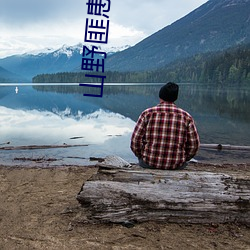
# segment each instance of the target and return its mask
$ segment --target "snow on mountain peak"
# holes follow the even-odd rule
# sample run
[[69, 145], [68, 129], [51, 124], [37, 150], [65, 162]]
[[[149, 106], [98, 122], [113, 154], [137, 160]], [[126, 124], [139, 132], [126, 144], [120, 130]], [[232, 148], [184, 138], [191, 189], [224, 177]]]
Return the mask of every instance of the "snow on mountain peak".
[[109, 46], [105, 44], [101, 46], [100, 45], [92, 44], [88, 44], [78, 43], [78, 44], [71, 46], [65, 44], [61, 47], [57, 49], [53, 48], [45, 48], [41, 50], [34, 50], [24, 54], [21, 56], [31, 56], [29, 55], [36, 56], [45, 56], [52, 53], [53, 57], [59, 57], [63, 55], [66, 55], [68, 59], [72, 57], [74, 53], [75, 54], [82, 54], [83, 50], [83, 46], [85, 45], [90, 49], [94, 46], [98, 47], [98, 51], [107, 53], [108, 54], [113, 54], [117, 52], [119, 52], [128, 48], [132, 46], [128, 45], [120, 46]]
[[54, 57], [57, 57], [64, 54], [69, 58], [74, 54], [72, 53], [76, 53], [75, 52], [80, 54], [81, 52], [82, 46], [79, 45], [81, 44], [78, 44], [74, 46], [69, 46], [65, 44], [62, 47], [54, 51], [53, 54]]
[[[60, 48], [59, 49], [54, 51], [53, 54], [54, 57], [57, 57], [63, 54], [64, 54], [69, 58], [74, 54], [72, 53], [82, 54], [84, 45], [83, 43], [79, 43], [73, 46], [64, 45]], [[124, 50], [130, 47], [129, 45], [126, 45], [118, 47], [112, 46], [113, 47], [103, 46], [98, 46], [90, 44], [91, 45], [86, 45], [89, 49], [93, 46], [94, 46], [98, 47], [98, 51], [101, 51], [107, 53], [112, 54], [116, 52]]]

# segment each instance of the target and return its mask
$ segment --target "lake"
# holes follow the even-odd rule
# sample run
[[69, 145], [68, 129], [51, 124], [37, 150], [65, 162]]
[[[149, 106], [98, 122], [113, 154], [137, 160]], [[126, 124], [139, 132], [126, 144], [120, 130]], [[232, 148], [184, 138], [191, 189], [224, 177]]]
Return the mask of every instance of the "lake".
[[[138, 162], [130, 150], [130, 137], [138, 117], [144, 109], [159, 104], [158, 93], [162, 84], [105, 84], [103, 98], [83, 96], [83, 93], [99, 91], [98, 88], [81, 87], [75, 84], [0, 84], [0, 147], [36, 145], [85, 145], [77, 147], [48, 149], [18, 150], [0, 150], [0, 165], [36, 165], [51, 166], [96, 164], [88, 159], [92, 157], [100, 158], [109, 155], [117, 155], [130, 162]], [[228, 87], [199, 84], [180, 84], [179, 97], [176, 104], [190, 113], [195, 120], [202, 143], [214, 144], [225, 144], [250, 146], [250, 110], [250, 87]], [[245, 163], [250, 163], [250, 151], [215, 150], [201, 149], [195, 159], [201, 162], [230, 163], [230, 162]]]

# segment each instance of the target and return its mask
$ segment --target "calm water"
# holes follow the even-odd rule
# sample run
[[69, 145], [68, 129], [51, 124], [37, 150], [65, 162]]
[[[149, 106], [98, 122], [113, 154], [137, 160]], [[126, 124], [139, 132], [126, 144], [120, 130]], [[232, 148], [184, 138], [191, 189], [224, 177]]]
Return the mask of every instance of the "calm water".
[[[77, 84], [53, 85], [8, 85], [0, 84], [0, 147], [26, 145], [42, 145], [83, 144], [88, 146], [70, 148], [30, 150], [0, 151], [0, 164], [11, 165], [27, 165], [27, 162], [20, 159], [41, 159], [39, 165], [61, 165], [74, 164], [78, 165], [93, 164], [89, 162], [89, 157], [104, 157], [108, 155], [118, 155], [130, 162], [137, 162], [129, 147], [131, 134], [138, 117], [143, 110], [158, 103], [158, 92], [161, 85], [105, 85], [103, 98], [83, 97], [82, 93], [93, 92], [95, 88], [88, 89]], [[202, 143], [215, 143], [250, 146], [250, 110], [250, 88], [219, 87], [190, 84], [181, 84], [179, 98], [176, 104], [190, 113], [195, 119]], [[250, 151], [225, 151], [221, 152], [201, 149], [195, 159], [202, 162], [250, 162]], [[33, 161], [28, 161], [29, 165], [38, 164]], [[53, 158], [57, 161], [45, 161]], [[16, 86], [18, 86], [18, 91], [16, 94]]]

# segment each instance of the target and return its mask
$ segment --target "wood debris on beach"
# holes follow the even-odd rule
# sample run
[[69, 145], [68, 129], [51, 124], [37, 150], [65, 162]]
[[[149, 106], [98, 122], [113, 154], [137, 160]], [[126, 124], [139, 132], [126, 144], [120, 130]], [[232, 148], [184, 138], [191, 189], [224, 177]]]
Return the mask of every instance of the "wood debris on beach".
[[177, 171], [145, 170], [137, 167], [121, 166], [117, 167], [110, 164], [101, 163], [97, 173], [92, 176], [88, 181], [84, 183], [80, 191], [77, 196], [77, 199], [82, 206], [87, 215], [85, 220], [95, 223], [99, 222], [112, 223], [137, 222], [154, 221], [178, 223], [230, 223], [235, 222], [243, 224], [250, 225], [250, 180], [249, 176], [230, 173], [206, 172], [208, 171], [193, 171], [187, 170]]
[[35, 145], [19, 146], [8, 146], [0, 147], [0, 150], [25, 150], [42, 149], [59, 148], [63, 148], [78, 147], [83, 147], [90, 146], [87, 144], [73, 145], [67, 144], [64, 144], [60, 145]]

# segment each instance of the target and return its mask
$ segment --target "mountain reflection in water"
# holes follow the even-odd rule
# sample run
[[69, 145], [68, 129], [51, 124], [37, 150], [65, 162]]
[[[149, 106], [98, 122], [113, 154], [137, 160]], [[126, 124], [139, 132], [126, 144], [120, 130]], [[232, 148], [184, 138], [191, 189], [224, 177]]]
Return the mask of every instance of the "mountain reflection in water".
[[[0, 150], [1, 164], [21, 164], [14, 160], [17, 156], [36, 157], [43, 156], [61, 159], [53, 163], [54, 165], [67, 164], [87, 164], [84, 160], [90, 157], [104, 157], [108, 155], [118, 155], [131, 162], [138, 161], [131, 152], [129, 147], [131, 134], [138, 117], [143, 110], [158, 103], [158, 93], [161, 85], [105, 85], [103, 98], [83, 97], [82, 92], [91, 91], [75, 84], [22, 86], [20, 83], [17, 94], [15, 90], [16, 86], [0, 86], [0, 144], [9, 141], [12, 146], [21, 145], [64, 144], [88, 144], [89, 146], [80, 148], [37, 150], [14, 152]], [[249, 106], [250, 108], [249, 88], [220, 87], [191, 84], [181, 84], [177, 105], [189, 112], [195, 119], [202, 143], [216, 143], [238, 145], [250, 145], [250, 133], [249, 129], [250, 119]], [[250, 162], [250, 152], [237, 152], [233, 151], [221, 152], [210, 150], [201, 150], [196, 158], [201, 161], [231, 161]]]

